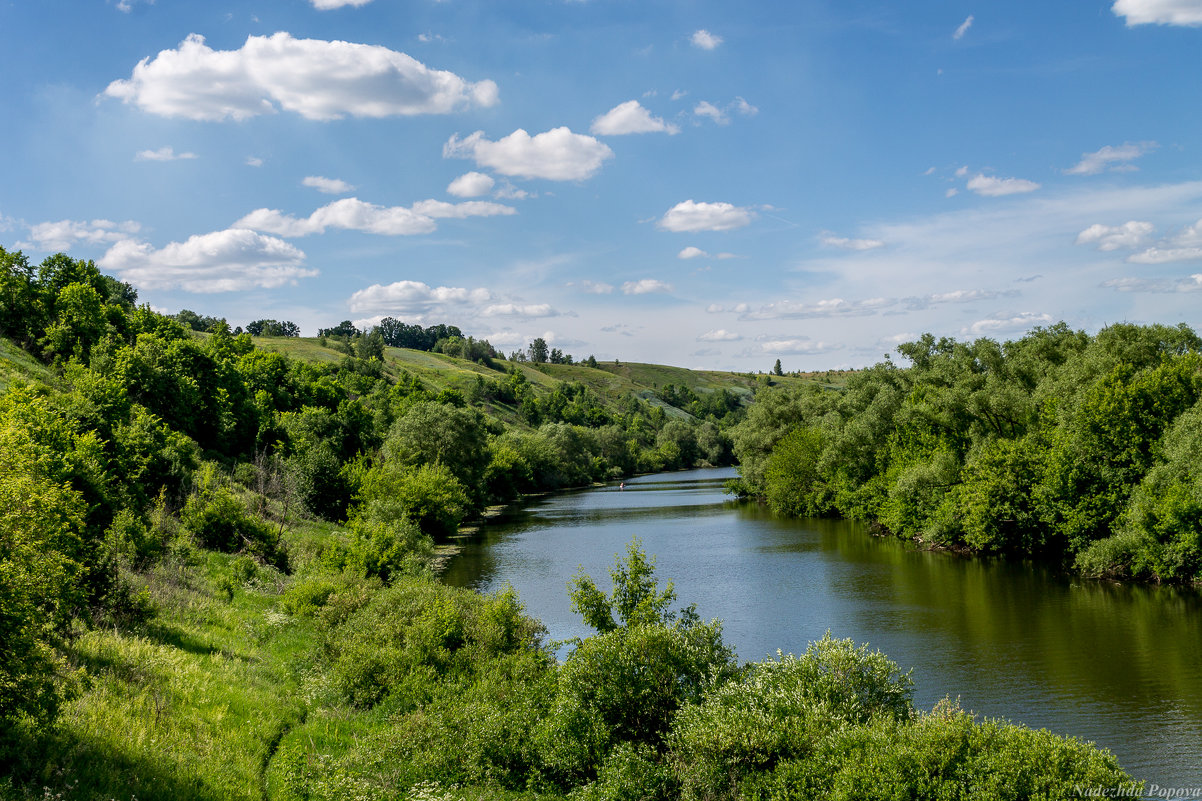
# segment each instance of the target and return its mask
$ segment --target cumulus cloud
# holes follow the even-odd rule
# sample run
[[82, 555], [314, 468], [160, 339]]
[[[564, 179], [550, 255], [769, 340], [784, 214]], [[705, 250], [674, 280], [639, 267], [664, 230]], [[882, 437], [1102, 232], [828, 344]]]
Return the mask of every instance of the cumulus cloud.
[[248, 156], [245, 160], [245, 165], [253, 167], [261, 167], [264, 162], [262, 158], [252, 156]]
[[130, 238], [140, 230], [141, 225], [131, 220], [119, 223], [103, 219], [88, 221], [62, 220], [35, 224], [30, 229], [31, 243], [17, 243], [23, 247], [32, 245], [32, 249], [47, 252], [71, 250], [77, 243], [96, 245], [110, 244]]
[[1077, 245], [1096, 244], [1099, 251], [1111, 251], [1123, 248], [1134, 248], [1140, 246], [1154, 230], [1153, 223], [1141, 221], [1129, 221], [1119, 226], [1108, 226], [1100, 224], [1093, 224], [1079, 233], [1076, 239]]
[[1145, 264], [1158, 264], [1197, 260], [1202, 259], [1202, 219], [1184, 228], [1174, 235], [1167, 238], [1154, 247], [1149, 248], [1128, 258], [1129, 262]]
[[974, 15], [969, 15], [953, 34], [953, 40], [960, 40], [967, 32], [971, 27], [974, 21]]
[[295, 283], [298, 279], [317, 275], [317, 271], [303, 266], [305, 254], [287, 242], [243, 228], [233, 228], [190, 237], [184, 243], [173, 242], [158, 250], [148, 243], [129, 239], [115, 243], [97, 263], [104, 270], [118, 272], [123, 280], [145, 289], [178, 289], [198, 293], [242, 291], [254, 288], [272, 288]]
[[1202, 5], [1196, 0], [1116, 0], [1112, 6], [1112, 11], [1115, 15], [1125, 17], [1127, 27], [1143, 24], [1157, 24], [1195, 27], [1202, 26]]
[[977, 321], [964, 330], [973, 335], [987, 335], [1000, 332], [1025, 331], [1037, 326], [1050, 325], [1053, 321], [1051, 316], [1045, 313], [1022, 312], [1011, 314], [1003, 314]]
[[1140, 142], [1138, 143], [1125, 143], [1120, 146], [1105, 146], [1092, 153], [1083, 153], [1080, 162], [1063, 172], [1072, 175], [1092, 175], [1107, 171], [1130, 171], [1138, 168], [1129, 163], [1157, 147], [1156, 142]]
[[591, 294], [611, 294], [614, 290], [614, 286], [610, 284], [602, 282], [595, 282], [587, 280], [580, 282], [587, 292]]
[[590, 130], [595, 135], [620, 135], [659, 132], [663, 132], [672, 135], [679, 133], [679, 126], [667, 123], [664, 119], [654, 116], [636, 100], [631, 100], [618, 105], [593, 120]]
[[968, 181], [966, 187], [979, 195], [993, 197], [1032, 192], [1040, 188], [1040, 184], [1025, 179], [1011, 178], [1001, 178], [977, 174]]
[[705, 50], [714, 50], [724, 41], [723, 37], [713, 34], [707, 30], [703, 29], [699, 29], [692, 34], [690, 38], [691, 43], [697, 48]]
[[362, 201], [357, 198], [344, 198], [319, 208], [306, 218], [297, 218], [274, 209], [261, 208], [251, 212], [235, 223], [236, 227], [248, 228], [291, 238], [323, 233], [328, 228], [353, 230], [382, 235], [413, 235], [430, 233], [437, 229], [436, 219], [516, 214], [516, 210], [511, 207], [489, 202], [475, 201], [453, 204], [435, 200], [420, 201], [411, 207], [384, 207]]
[[135, 156], [135, 161], [159, 161], [190, 160], [198, 158], [197, 154], [190, 152], [185, 152], [176, 154], [171, 146], [165, 146], [155, 150], [143, 150], [138, 152]]
[[528, 304], [505, 303], [501, 304], [493, 304], [486, 307], [479, 313], [481, 317], [514, 317], [530, 319], [559, 316], [560, 313], [547, 304]]
[[486, 139], [482, 131], [477, 131], [463, 140], [454, 135], [444, 144], [443, 157], [473, 158], [479, 166], [491, 168], [506, 176], [564, 181], [584, 180], [595, 174], [606, 160], [613, 157], [613, 151], [605, 144], [590, 136], [573, 133], [568, 127], [559, 127], [532, 137], [522, 128], [495, 142]]
[[624, 295], [637, 295], [655, 293], [667, 293], [672, 291], [673, 287], [669, 284], [656, 279], [648, 279], [650, 278], [636, 281], [630, 281], [623, 283], [621, 288]]
[[736, 206], [725, 202], [697, 202], [690, 199], [679, 203], [670, 209], [658, 223], [658, 227], [664, 230], [676, 232], [726, 231], [749, 225], [755, 214], [750, 208]]
[[440, 313], [448, 310], [476, 307], [490, 300], [492, 295], [486, 288], [471, 289], [445, 286], [433, 287], [418, 281], [403, 280], [386, 285], [375, 284], [352, 294], [348, 304], [352, 312], [362, 314], [402, 315], [412, 317], [421, 317], [433, 313]]
[[319, 10], [328, 10], [335, 9], [347, 6], [358, 7], [365, 5], [372, 0], [311, 0], [313, 7]]
[[457, 197], [476, 197], [488, 193], [495, 184], [495, 180], [489, 175], [475, 171], [471, 171], [454, 179], [447, 187], [447, 193]]
[[323, 193], [330, 194], [344, 194], [352, 191], [356, 188], [345, 181], [338, 179], [333, 179], [317, 176], [307, 176], [302, 181], [303, 186], [314, 188]]
[[820, 239], [822, 244], [828, 246], [847, 250], [860, 251], [870, 250], [880, 248], [886, 244], [883, 241], [875, 239], [855, 239], [836, 236], [828, 232], [823, 234]]
[[347, 115], [372, 118], [447, 113], [474, 106], [491, 106], [497, 102], [497, 85], [489, 80], [472, 83], [449, 71], [433, 70], [404, 53], [379, 46], [337, 41], [294, 38], [285, 31], [268, 36], [250, 36], [239, 50], [215, 51], [207, 46], [203, 37], [192, 33], [175, 50], [163, 50], [153, 58], [145, 58], [135, 66], [129, 79], [112, 81], [103, 93], [157, 115], [202, 120], [240, 120], [285, 109], [312, 120], [334, 120]]
[[731, 341], [738, 341], [744, 338], [740, 334], [722, 329], [717, 329], [705, 332], [697, 337], [698, 341], [714, 342]]

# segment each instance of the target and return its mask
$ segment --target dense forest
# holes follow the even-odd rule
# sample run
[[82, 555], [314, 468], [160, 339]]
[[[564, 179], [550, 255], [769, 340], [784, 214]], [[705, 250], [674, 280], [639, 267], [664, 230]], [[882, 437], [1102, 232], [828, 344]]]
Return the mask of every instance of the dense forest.
[[732, 435], [742, 477], [735, 490], [762, 498], [777, 512], [790, 515], [837, 515], [871, 521], [896, 534], [919, 542], [982, 553], [1032, 556], [1069, 565], [1086, 576], [1182, 583], [1202, 580], [1202, 340], [1186, 326], [1115, 324], [1091, 336], [1061, 324], [1034, 330], [1018, 340], [1001, 344], [987, 338], [968, 343], [926, 336], [897, 349], [911, 364], [905, 368], [888, 361], [850, 376], [843, 392], [774, 389], [763, 393]]
[[[609, 593], [584, 574], [572, 579], [573, 606], [597, 634], [579, 641], [563, 664], [511, 589], [488, 597], [442, 585], [431, 570], [439, 543], [489, 506], [529, 493], [693, 465], [730, 463], [732, 429], [747, 488], [786, 512], [869, 514], [900, 532], [919, 532], [951, 496], [976, 515], [962, 540], [979, 549], [1023, 547], [1087, 554], [1112, 526], [1120, 549], [1138, 541], [1131, 515], [1187, 514], [1191, 496], [1188, 422], [1195, 399], [1194, 336], [1184, 330], [1110, 329], [1094, 340], [1062, 329], [1033, 333], [1020, 358], [997, 348], [1006, 381], [981, 368], [988, 350], [928, 341], [909, 347], [914, 368], [878, 367], [852, 379], [845, 392], [760, 389], [750, 407], [741, 393], [665, 384], [646, 397], [602, 398], [586, 381], [600, 366], [505, 362], [494, 353], [439, 356], [446, 365], [485, 363], [460, 387], [433, 387], [394, 365], [377, 330], [329, 332], [301, 358], [266, 349], [222, 320], [197, 316], [207, 330], [138, 305], [134, 289], [60, 253], [32, 266], [22, 253], [0, 250], [0, 643], [0, 798], [175, 799], [521, 798], [1069, 798], [1085, 787], [1133, 788], [1112, 756], [1075, 740], [971, 715], [950, 701], [918, 711], [909, 676], [882, 654], [829, 635], [799, 655], [740, 665], [722, 639], [721, 625], [677, 603], [636, 541], [613, 569]], [[1032, 482], [1054, 481], [1057, 533], [1033, 540], [1045, 496], [1015, 488], [1006, 467], [1036, 459]], [[985, 515], [1007, 491], [1034, 516], [1012, 524]], [[291, 340], [296, 331], [267, 319], [258, 330]], [[848, 462], [822, 462], [836, 435]]]

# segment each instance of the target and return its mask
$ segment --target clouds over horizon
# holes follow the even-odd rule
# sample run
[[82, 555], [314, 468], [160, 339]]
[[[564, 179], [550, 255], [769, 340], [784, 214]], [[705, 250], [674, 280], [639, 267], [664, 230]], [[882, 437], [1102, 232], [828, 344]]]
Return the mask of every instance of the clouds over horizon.
[[516, 208], [486, 201], [467, 201], [455, 204], [432, 199], [417, 202], [411, 207], [384, 207], [362, 201], [357, 198], [344, 198], [317, 209], [306, 218], [297, 218], [274, 209], [260, 208], [249, 213], [235, 223], [235, 227], [248, 228], [289, 238], [301, 237], [324, 233], [328, 227], [389, 236], [405, 236], [431, 233], [437, 229], [436, 219], [453, 218], [503, 216], [516, 214]]
[[121, 279], [141, 289], [179, 289], [195, 293], [214, 293], [242, 291], [254, 288], [274, 288], [296, 283], [298, 279], [317, 276], [317, 270], [304, 267], [305, 254], [287, 242], [246, 229], [234, 228], [188, 237], [185, 242], [172, 242], [158, 250], [148, 243], [128, 238], [114, 244], [97, 263], [102, 269], [116, 271]]
[[18, 248], [29, 247], [45, 252], [68, 251], [78, 243], [97, 245], [111, 244], [131, 238], [141, 230], [141, 225], [134, 221], [117, 222], [101, 219], [86, 221], [64, 220], [38, 223], [29, 227], [31, 242], [17, 242]]
[[329, 121], [348, 116], [372, 118], [449, 113], [474, 106], [485, 107], [497, 104], [498, 90], [493, 80], [470, 82], [451, 72], [432, 69], [404, 53], [380, 46], [338, 41], [293, 38], [288, 32], [279, 32], [269, 36], [250, 36], [239, 50], [216, 51], [208, 47], [203, 36], [191, 34], [174, 50], [162, 50], [154, 57], [143, 58], [134, 68], [129, 79], [113, 80], [102, 93], [155, 115], [208, 121], [241, 120], [285, 110], [315, 121]]
[[385, 285], [375, 284], [354, 292], [347, 302], [352, 313], [369, 315], [378, 314], [387, 316], [424, 317], [432, 313], [450, 316], [460, 309], [477, 307], [492, 299], [492, 292], [483, 288], [468, 289], [461, 287], [432, 287], [422, 281], [402, 280]]
[[579, 181], [589, 178], [597, 172], [606, 160], [613, 157], [613, 151], [608, 146], [591, 136], [574, 133], [565, 126], [531, 136], [522, 128], [497, 141], [488, 140], [482, 131], [477, 131], [462, 140], [455, 134], [443, 145], [443, 158], [472, 158], [478, 166], [490, 168], [503, 175], [524, 178], [539, 178], [556, 181]]

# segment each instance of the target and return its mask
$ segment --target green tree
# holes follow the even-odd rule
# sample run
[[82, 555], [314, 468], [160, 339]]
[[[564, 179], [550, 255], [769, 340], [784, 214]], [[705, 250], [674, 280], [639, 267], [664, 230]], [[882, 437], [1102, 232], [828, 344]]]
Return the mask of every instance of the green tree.
[[528, 347], [530, 361], [536, 363], [546, 363], [549, 355], [547, 342], [540, 337], [533, 340]]

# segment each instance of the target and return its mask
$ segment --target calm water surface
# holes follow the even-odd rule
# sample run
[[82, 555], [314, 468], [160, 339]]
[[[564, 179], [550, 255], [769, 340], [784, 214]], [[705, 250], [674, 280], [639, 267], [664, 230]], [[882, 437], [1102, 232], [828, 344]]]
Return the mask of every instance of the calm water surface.
[[721, 489], [733, 469], [648, 475], [609, 487], [549, 496], [512, 511], [485, 527], [445, 571], [447, 583], [490, 591], [512, 583], [530, 614], [542, 620], [555, 640], [591, 633], [570, 610], [567, 583], [580, 566], [608, 589], [608, 570], [635, 534], [657, 559], [657, 577], [674, 582], [680, 604], [695, 603], [702, 617], [723, 619], [725, 638], [744, 660], [759, 660], [780, 650], [798, 653], [826, 631], [872, 645], [914, 673], [916, 705], [928, 709], [946, 694], [976, 712], [1091, 740], [1112, 750], [1131, 774], [1164, 787], [1202, 787], [1202, 600], [1197, 593], [1154, 587], [1130, 587], [1075, 580], [1032, 566], [919, 551], [893, 538], [872, 538], [862, 524], [843, 521], [778, 519], [755, 505], [735, 503]]

